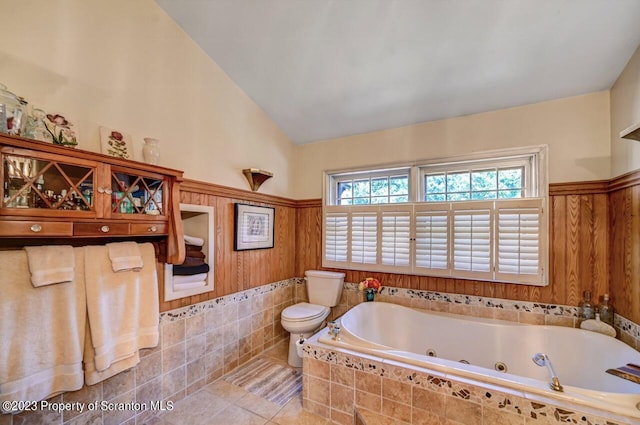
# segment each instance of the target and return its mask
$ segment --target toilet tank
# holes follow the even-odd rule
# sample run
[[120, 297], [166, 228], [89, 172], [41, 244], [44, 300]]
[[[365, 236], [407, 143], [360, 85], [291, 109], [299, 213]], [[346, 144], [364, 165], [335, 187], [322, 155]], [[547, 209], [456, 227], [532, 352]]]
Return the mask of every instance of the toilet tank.
[[307, 283], [307, 290], [309, 303], [321, 305], [328, 307], [332, 307], [338, 304], [341, 296], [345, 274], [337, 272], [310, 270], [305, 272]]

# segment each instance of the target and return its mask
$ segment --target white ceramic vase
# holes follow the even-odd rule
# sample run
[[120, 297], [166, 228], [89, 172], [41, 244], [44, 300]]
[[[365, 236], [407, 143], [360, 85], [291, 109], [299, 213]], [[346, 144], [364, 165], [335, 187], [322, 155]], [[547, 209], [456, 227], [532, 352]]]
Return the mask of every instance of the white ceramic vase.
[[144, 138], [145, 144], [143, 148], [143, 155], [144, 161], [150, 164], [157, 165], [159, 162], [160, 155], [159, 140], [152, 138]]

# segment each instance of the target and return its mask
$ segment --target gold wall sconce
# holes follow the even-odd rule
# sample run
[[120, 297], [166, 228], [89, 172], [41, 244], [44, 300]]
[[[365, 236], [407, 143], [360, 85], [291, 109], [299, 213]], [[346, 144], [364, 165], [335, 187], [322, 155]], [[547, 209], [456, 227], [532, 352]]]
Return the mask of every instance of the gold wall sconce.
[[254, 168], [249, 168], [247, 169], [242, 169], [243, 173], [248, 181], [252, 191], [257, 191], [262, 184], [267, 180], [272, 177], [273, 177], [273, 173], [266, 171]]

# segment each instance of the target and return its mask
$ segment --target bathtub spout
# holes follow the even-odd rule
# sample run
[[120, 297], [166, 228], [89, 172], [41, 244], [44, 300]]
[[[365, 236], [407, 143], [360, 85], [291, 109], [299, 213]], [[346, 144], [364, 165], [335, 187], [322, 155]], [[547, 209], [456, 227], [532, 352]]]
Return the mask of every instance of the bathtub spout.
[[339, 333], [340, 335], [341, 328], [339, 324], [335, 321], [331, 321], [329, 322], [328, 323], [329, 331], [329, 335], [333, 336], [332, 337], [332, 340], [336, 341], [336, 340], [340, 341]]
[[549, 385], [552, 390], [560, 392], [563, 392], [563, 388], [549, 358], [546, 354], [542, 353], [536, 353], [532, 358], [533, 362], [542, 367], [546, 366], [551, 376], [551, 381]]

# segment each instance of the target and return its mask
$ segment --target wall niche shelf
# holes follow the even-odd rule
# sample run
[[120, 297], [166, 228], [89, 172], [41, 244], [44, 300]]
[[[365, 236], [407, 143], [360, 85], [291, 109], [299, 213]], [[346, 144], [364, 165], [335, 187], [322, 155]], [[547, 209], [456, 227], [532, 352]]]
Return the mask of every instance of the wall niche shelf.
[[620, 132], [620, 137], [622, 138], [640, 141], [640, 123], [637, 123], [625, 129]]
[[209, 206], [186, 204], [179, 204], [182, 222], [185, 235], [193, 236], [204, 240], [202, 251], [205, 255], [205, 261], [210, 268], [204, 285], [185, 289], [177, 289], [174, 285], [173, 264], [165, 264], [164, 273], [164, 300], [165, 302], [213, 291], [214, 285], [214, 207]]

